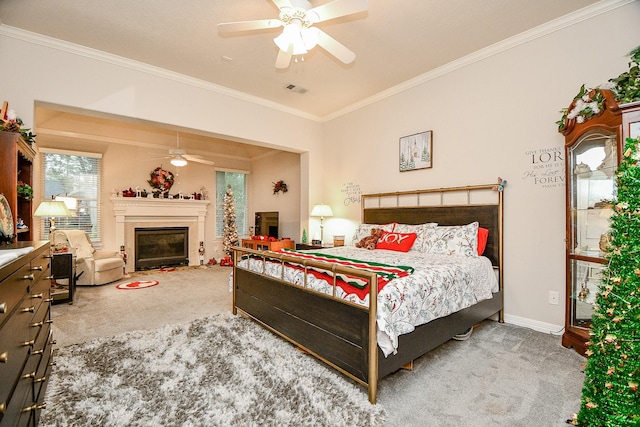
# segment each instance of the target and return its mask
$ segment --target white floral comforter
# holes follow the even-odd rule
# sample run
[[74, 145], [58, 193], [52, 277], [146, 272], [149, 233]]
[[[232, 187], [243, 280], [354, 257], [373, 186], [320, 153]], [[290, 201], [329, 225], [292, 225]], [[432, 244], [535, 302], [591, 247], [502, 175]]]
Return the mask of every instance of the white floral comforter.
[[[405, 253], [387, 250], [369, 250], [346, 246], [321, 250], [323, 253], [365, 261], [400, 266], [410, 266], [415, 269], [414, 274], [392, 280], [379, 292], [377, 318], [378, 332], [377, 341], [385, 356], [397, 351], [399, 335], [411, 332], [417, 326], [450, 314], [492, 297], [492, 292], [498, 291], [499, 285], [490, 261], [485, 257], [477, 257], [423, 254], [418, 252]], [[317, 291], [331, 294], [334, 288], [325, 281], [308, 276], [306, 286]], [[302, 271], [286, 267], [284, 280], [299, 285], [304, 285], [304, 276]], [[358, 304], [368, 305], [368, 296], [362, 300], [354, 294], [346, 294], [341, 288], [337, 288], [337, 296]], [[281, 264], [267, 263], [265, 274], [278, 278], [282, 277]], [[251, 259], [248, 269], [262, 273], [263, 267], [261, 259]], [[240, 261], [239, 266], [247, 269], [247, 259]]]

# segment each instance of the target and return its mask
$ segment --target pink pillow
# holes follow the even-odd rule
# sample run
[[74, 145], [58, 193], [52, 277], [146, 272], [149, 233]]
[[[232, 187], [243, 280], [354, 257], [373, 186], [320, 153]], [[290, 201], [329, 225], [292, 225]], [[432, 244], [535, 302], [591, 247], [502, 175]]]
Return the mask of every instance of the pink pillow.
[[383, 232], [382, 236], [381, 236], [376, 245], [376, 249], [384, 249], [404, 252], [408, 252], [411, 248], [417, 238], [417, 233], [405, 233], [387, 232]]
[[488, 238], [489, 230], [485, 228], [479, 227], [478, 230], [478, 240], [477, 238], [478, 244], [477, 250], [479, 256], [482, 256], [486, 248], [486, 246]]

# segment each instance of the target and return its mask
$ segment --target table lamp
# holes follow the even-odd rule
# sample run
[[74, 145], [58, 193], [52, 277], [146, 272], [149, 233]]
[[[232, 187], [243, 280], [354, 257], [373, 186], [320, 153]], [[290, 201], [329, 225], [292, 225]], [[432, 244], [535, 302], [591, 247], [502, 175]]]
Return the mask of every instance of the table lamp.
[[323, 223], [324, 217], [332, 217], [333, 215], [332, 209], [328, 205], [324, 204], [319, 204], [314, 206], [310, 214], [311, 216], [316, 217], [320, 217], [321, 241], [321, 245], [323, 242]]
[[57, 200], [51, 199], [53, 200], [46, 200], [40, 203], [33, 216], [38, 217], [50, 217], [50, 233], [53, 233], [55, 230], [55, 217], [70, 217], [74, 215], [68, 208], [64, 201]]

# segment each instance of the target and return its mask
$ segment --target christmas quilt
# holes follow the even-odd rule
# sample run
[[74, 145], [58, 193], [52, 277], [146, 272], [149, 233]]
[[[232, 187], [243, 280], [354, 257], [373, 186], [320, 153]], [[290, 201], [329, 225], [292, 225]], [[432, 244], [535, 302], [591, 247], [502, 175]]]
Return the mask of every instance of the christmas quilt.
[[[378, 330], [378, 344], [385, 355], [396, 353], [399, 335], [411, 332], [417, 326], [450, 314], [492, 297], [492, 293], [498, 290], [499, 284], [490, 261], [487, 257], [438, 255], [415, 252], [406, 253], [388, 250], [369, 250], [346, 246], [317, 251], [295, 251], [286, 253], [305, 259], [338, 263], [347, 266], [360, 264], [360, 268], [377, 271], [379, 284], [377, 320]], [[238, 266], [301, 286], [305, 285], [305, 272], [299, 265], [285, 264], [284, 277], [281, 262], [264, 262], [261, 257], [248, 258], [244, 257]], [[349, 277], [339, 277], [335, 295], [350, 302], [369, 306], [369, 295], [366, 284], [361, 284]], [[314, 270], [306, 278], [306, 286], [316, 291], [333, 294], [333, 276]]]

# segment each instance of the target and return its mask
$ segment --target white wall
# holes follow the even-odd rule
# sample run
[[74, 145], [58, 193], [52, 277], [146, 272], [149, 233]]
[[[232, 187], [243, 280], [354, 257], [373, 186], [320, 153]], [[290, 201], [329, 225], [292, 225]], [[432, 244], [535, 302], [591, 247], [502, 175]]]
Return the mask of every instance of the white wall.
[[[283, 153], [269, 156], [252, 162], [252, 172], [248, 178], [251, 191], [249, 195], [248, 218], [251, 227], [255, 212], [279, 211], [279, 238], [288, 237], [297, 242], [300, 241], [301, 232], [300, 217], [300, 194], [306, 190], [301, 188], [300, 181], [301, 168], [300, 163], [300, 155], [293, 153]], [[273, 194], [274, 183], [282, 179], [287, 184], [288, 192]]]
[[[324, 152], [325, 162], [324, 198], [334, 209], [337, 219], [328, 220], [325, 234], [351, 234], [360, 216], [360, 203], [344, 203], [348, 191], [359, 190], [363, 193], [494, 183], [499, 176], [508, 180], [505, 195], [505, 299], [507, 320], [544, 330], [559, 330], [564, 323], [565, 268], [565, 208], [564, 163], [562, 159], [547, 161], [547, 157], [564, 156], [564, 141], [555, 124], [560, 117], [559, 110], [567, 107], [583, 83], [593, 87], [628, 70], [628, 53], [640, 43], [640, 2], [634, 2], [623, 7], [528, 42], [433, 79], [408, 90], [326, 123]], [[426, 130], [433, 130], [433, 168], [400, 173], [398, 169], [398, 138]], [[549, 305], [548, 291], [557, 291], [562, 297], [559, 305]], [[551, 178], [542, 175], [542, 171], [549, 171]], [[539, 165], [550, 166], [543, 169], [533, 169]], [[555, 182], [543, 184], [544, 179]]]

